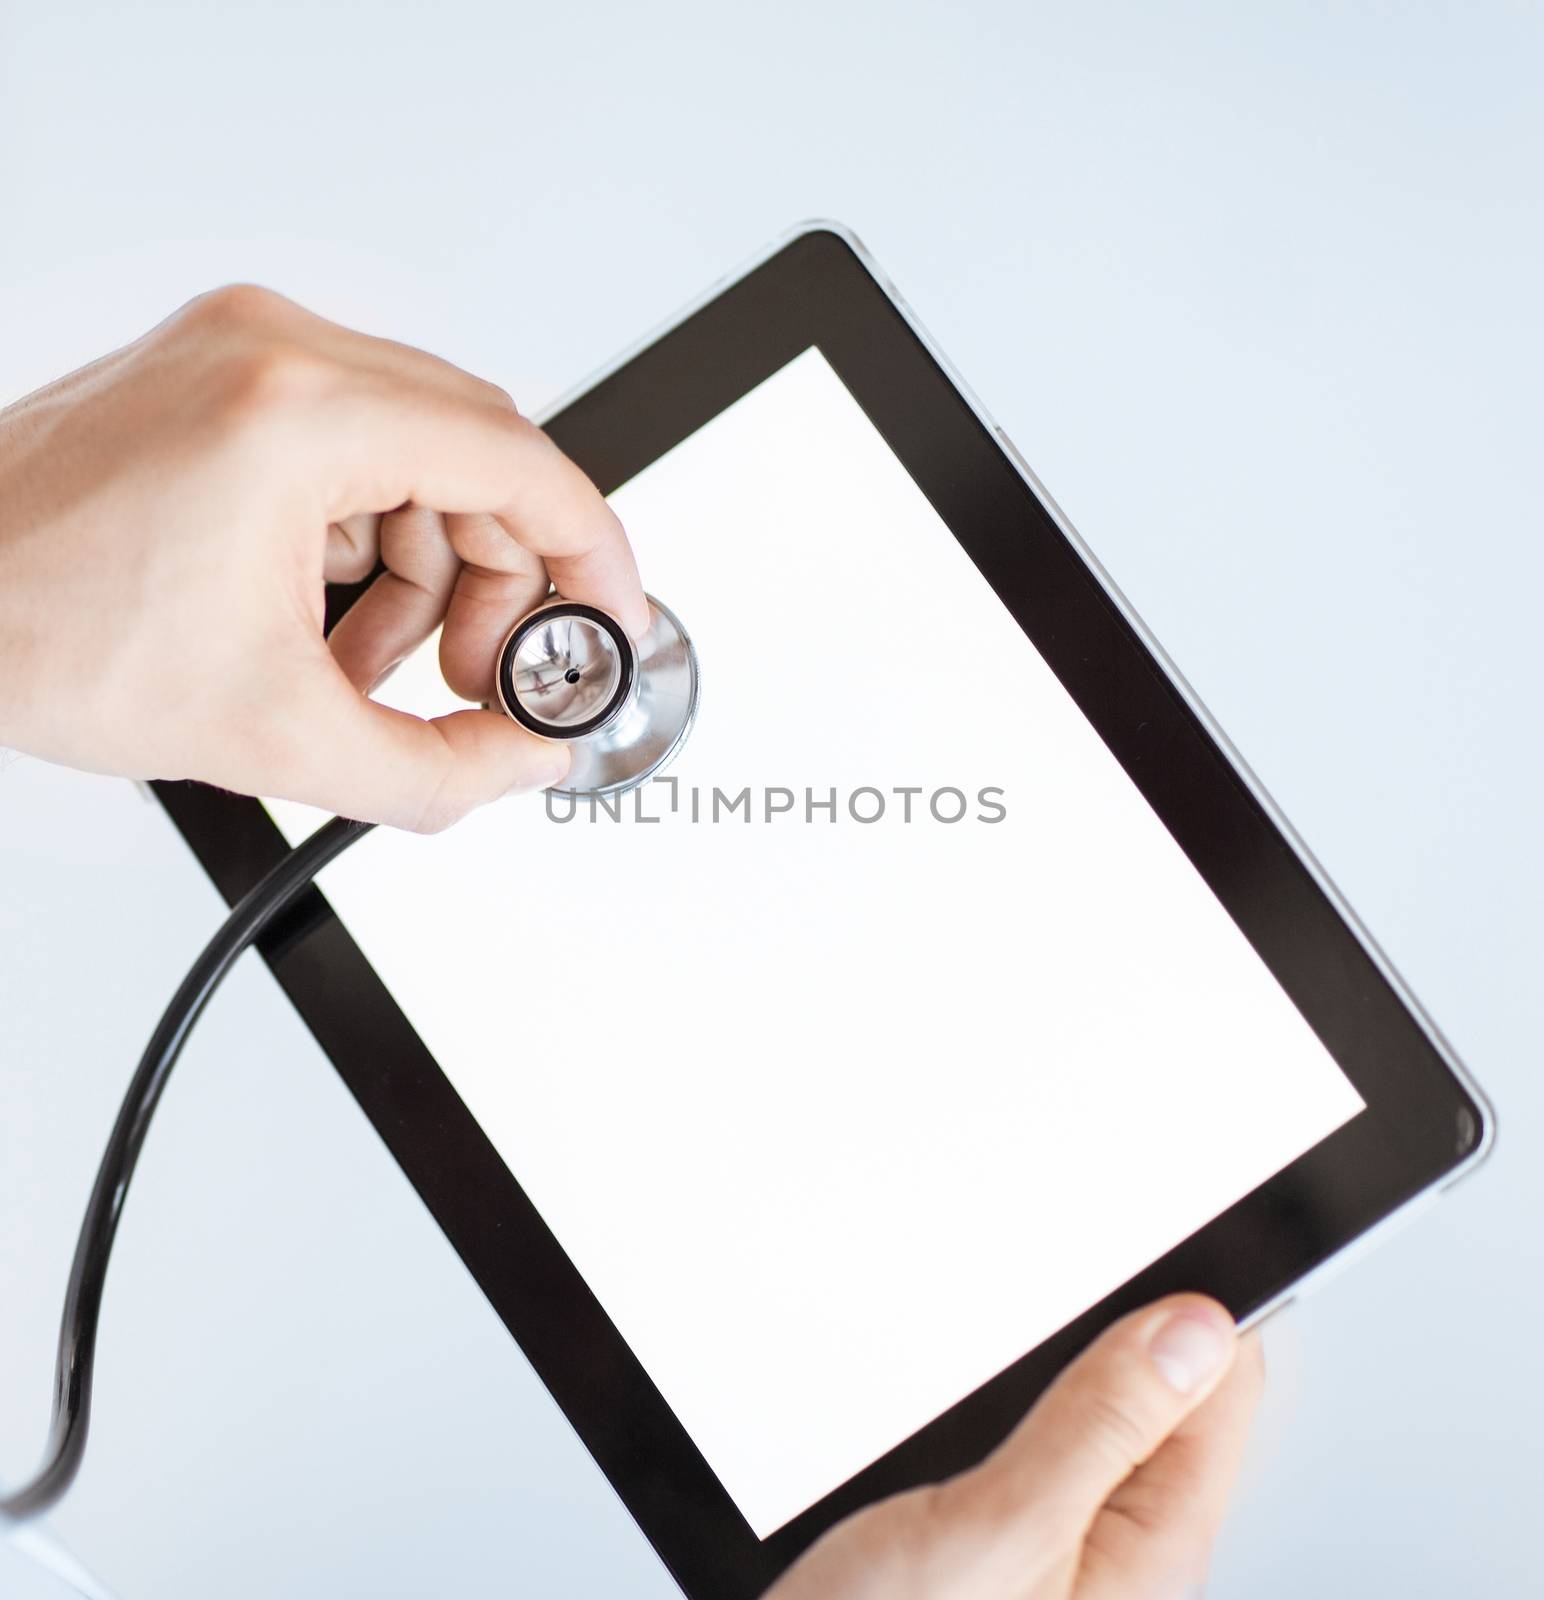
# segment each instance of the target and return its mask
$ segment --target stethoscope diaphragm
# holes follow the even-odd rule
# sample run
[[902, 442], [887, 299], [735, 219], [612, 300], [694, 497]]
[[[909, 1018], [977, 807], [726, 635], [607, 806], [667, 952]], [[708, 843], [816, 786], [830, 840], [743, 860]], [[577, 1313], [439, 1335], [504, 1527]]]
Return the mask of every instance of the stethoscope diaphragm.
[[636, 788], [665, 768], [686, 741], [696, 714], [701, 689], [696, 651], [675, 613], [649, 596], [650, 626], [640, 640], [633, 641], [615, 618], [593, 606], [554, 598], [519, 620], [500, 648], [495, 671], [497, 699], [504, 712], [536, 736], [572, 744], [572, 763], [568, 776], [552, 792], [578, 796], [612, 796]]

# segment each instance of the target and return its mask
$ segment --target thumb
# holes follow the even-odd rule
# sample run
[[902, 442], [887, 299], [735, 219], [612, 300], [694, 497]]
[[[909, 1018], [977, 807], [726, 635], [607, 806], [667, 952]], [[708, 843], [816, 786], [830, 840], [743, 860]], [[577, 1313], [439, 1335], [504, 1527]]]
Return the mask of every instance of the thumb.
[[326, 808], [346, 817], [427, 833], [442, 830], [480, 806], [517, 791], [544, 788], [563, 780], [572, 758], [566, 745], [536, 738], [499, 712], [469, 709], [425, 720], [366, 699], [330, 661], [330, 670], [315, 675], [302, 698], [288, 707], [286, 735], [241, 788]]
[[1021, 1574], [1075, 1553], [1095, 1515], [1109, 1497], [1219, 1385], [1233, 1362], [1237, 1335], [1231, 1316], [1220, 1304], [1195, 1294], [1164, 1299], [1115, 1323], [1063, 1372], [1016, 1430], [980, 1467], [939, 1487], [947, 1519], [996, 1529], [990, 1561]]
[[1083, 1558], [1085, 1539], [1109, 1496], [1216, 1390], [1233, 1362], [1237, 1335], [1225, 1308], [1195, 1294], [1163, 1300], [1114, 1324], [1063, 1373], [1014, 1432], [982, 1465], [934, 1487], [910, 1491], [869, 1507], [822, 1537], [770, 1592], [766, 1600], [898, 1600], [1002, 1600], [1033, 1595], [1067, 1594]]

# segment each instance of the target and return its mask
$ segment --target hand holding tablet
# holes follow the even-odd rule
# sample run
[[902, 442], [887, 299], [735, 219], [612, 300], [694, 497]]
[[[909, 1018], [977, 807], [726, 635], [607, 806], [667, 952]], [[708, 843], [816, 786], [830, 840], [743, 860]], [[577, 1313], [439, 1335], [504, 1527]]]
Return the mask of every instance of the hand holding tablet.
[[860, 1512], [829, 1532], [769, 1591], [766, 1600], [1145, 1600], [1199, 1595], [1263, 1378], [1257, 1334], [1236, 1343], [1231, 1320], [1214, 1304], [1180, 1296], [1128, 1316], [1105, 1333], [1060, 1376], [1027, 1417], [984, 1463], [945, 1483], [904, 1493]]

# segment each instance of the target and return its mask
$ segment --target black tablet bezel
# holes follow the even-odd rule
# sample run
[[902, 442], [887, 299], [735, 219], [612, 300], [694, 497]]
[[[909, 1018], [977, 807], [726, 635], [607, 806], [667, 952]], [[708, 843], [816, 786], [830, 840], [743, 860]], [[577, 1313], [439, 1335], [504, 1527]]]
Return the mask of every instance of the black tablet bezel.
[[[631, 1351], [320, 893], [312, 889], [260, 943], [265, 959], [367, 1115], [683, 1590], [694, 1600], [751, 1600], [826, 1527], [870, 1499], [959, 1470], [994, 1446], [1070, 1356], [1116, 1315], [1168, 1290], [1197, 1289], [1219, 1296], [1242, 1321], [1282, 1299], [1300, 1279], [1375, 1224], [1474, 1161], [1488, 1139], [1488, 1112], [1447, 1049], [1141, 629], [848, 236], [823, 224], [802, 231], [564, 405], [545, 425], [558, 443], [609, 493], [812, 345], [818, 347], [1366, 1100], [1368, 1109], [1095, 1307], [764, 1541], [758, 1540]], [[224, 895], [234, 901], [284, 852], [283, 838], [258, 803], [189, 784], [157, 784], [161, 801]]]

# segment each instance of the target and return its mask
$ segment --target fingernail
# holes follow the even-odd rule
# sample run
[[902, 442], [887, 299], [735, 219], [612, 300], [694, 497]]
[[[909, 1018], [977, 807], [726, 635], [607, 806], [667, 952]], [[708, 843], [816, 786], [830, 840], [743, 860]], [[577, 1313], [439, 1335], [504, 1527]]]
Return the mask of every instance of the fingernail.
[[1162, 1324], [1149, 1344], [1149, 1356], [1162, 1377], [1178, 1394], [1189, 1395], [1198, 1390], [1224, 1366], [1233, 1343], [1232, 1334], [1216, 1322], [1190, 1311], [1175, 1314]]

